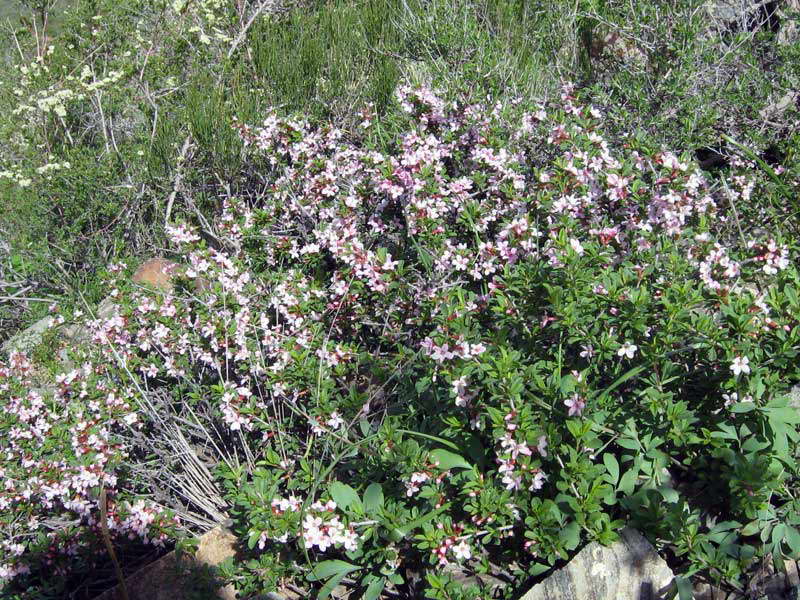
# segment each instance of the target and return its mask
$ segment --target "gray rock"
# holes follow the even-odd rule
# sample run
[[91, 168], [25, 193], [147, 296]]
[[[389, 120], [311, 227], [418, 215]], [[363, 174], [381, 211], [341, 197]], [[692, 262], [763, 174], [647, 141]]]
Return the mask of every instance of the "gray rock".
[[794, 385], [791, 389], [788, 395], [789, 403], [788, 401], [789, 406], [800, 410], [800, 385]]
[[664, 598], [674, 579], [673, 573], [643, 536], [631, 528], [625, 528], [621, 533], [621, 539], [609, 547], [593, 542], [580, 551], [567, 565], [527, 592], [521, 600], [655, 600]]
[[710, 2], [706, 4], [706, 9], [713, 20], [728, 23], [735, 23], [746, 26], [748, 10], [750, 7], [750, 3], [739, 0], [727, 1], [722, 1]]
[[[59, 359], [67, 371], [74, 367], [68, 356], [68, 348], [72, 348], [89, 342], [91, 338], [91, 333], [89, 328], [83, 320], [76, 323], [63, 327], [61, 331], [62, 338], [67, 342], [67, 345], [59, 351]], [[112, 318], [116, 310], [116, 305], [110, 297], [106, 297], [98, 306], [90, 318], [105, 320]]]
[[28, 354], [41, 343], [45, 333], [53, 325], [53, 316], [48, 316], [41, 319], [24, 330], [6, 341], [2, 347], [2, 351], [5, 355], [14, 352], [23, 352]]
[[780, 21], [780, 29], [778, 33], [777, 40], [779, 45], [792, 45], [800, 42], [800, 21], [797, 20], [800, 18], [800, 0], [783, 0], [779, 5], [778, 14]]
[[800, 96], [799, 92], [791, 91], [785, 94], [779, 99], [771, 104], [762, 109], [759, 113], [762, 119], [775, 119], [783, 115], [786, 110], [796, 105]]
[[704, 4], [710, 27], [703, 37], [718, 35], [722, 33], [753, 32], [759, 30], [777, 32], [777, 43], [782, 44], [791, 44], [796, 37], [797, 28], [792, 16], [799, 0], [709, 0]]

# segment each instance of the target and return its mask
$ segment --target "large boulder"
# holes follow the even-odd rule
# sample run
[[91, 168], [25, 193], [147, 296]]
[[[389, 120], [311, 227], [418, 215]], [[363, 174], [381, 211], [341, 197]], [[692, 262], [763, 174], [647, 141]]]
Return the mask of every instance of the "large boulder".
[[643, 600], [656, 600], [664, 597], [672, 585], [674, 575], [665, 562], [643, 536], [633, 529], [626, 528], [621, 531], [621, 540], [607, 547], [593, 541], [583, 549], [564, 567], [554, 573], [544, 581], [536, 585], [523, 596], [521, 600]]

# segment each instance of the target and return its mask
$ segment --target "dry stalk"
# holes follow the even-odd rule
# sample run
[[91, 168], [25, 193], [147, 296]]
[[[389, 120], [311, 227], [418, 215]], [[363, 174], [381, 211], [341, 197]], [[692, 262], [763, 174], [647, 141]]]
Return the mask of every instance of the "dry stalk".
[[184, 172], [183, 168], [186, 160], [186, 156], [189, 150], [191, 143], [191, 133], [184, 140], [180, 155], [178, 159], [178, 164], [172, 190], [168, 198], [164, 224], [168, 226], [174, 201], [182, 183]]
[[129, 600], [129, 597], [123, 573], [112, 544], [107, 521], [107, 497], [105, 488], [103, 486], [100, 491], [99, 505], [100, 511], [100, 522], [103, 540], [114, 565], [117, 578], [119, 582], [120, 589], [123, 600]]

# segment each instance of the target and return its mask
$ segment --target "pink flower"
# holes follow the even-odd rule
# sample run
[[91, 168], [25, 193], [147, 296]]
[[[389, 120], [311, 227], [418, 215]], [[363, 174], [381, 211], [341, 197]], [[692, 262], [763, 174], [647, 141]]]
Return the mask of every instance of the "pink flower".
[[580, 416], [585, 407], [585, 400], [580, 396], [577, 393], [572, 395], [572, 397], [564, 401], [564, 404], [569, 408], [568, 415], [571, 416]]
[[584, 253], [584, 249], [580, 241], [574, 238], [570, 238], [570, 245], [573, 250], [579, 255], [581, 255]]
[[544, 485], [545, 480], [546, 481], [547, 477], [542, 471], [537, 469], [532, 482], [529, 487], [529, 491], [533, 491], [541, 489]]

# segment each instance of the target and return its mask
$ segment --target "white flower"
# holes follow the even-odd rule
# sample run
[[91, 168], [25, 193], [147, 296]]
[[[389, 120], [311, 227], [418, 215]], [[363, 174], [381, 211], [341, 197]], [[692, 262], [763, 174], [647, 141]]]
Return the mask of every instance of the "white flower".
[[750, 372], [749, 361], [748, 356], [740, 357], [738, 356], [733, 359], [730, 369], [731, 368], [732, 372], [737, 376], [742, 373], [748, 374]]
[[337, 429], [341, 427], [344, 423], [343, 418], [338, 414], [339, 413], [335, 411], [331, 413], [330, 418], [325, 423], [332, 429]]
[[621, 357], [626, 356], [630, 359], [632, 359], [638, 348], [637, 346], [630, 343], [626, 341], [617, 351], [617, 355]]
[[471, 558], [471, 548], [466, 542], [462, 541], [461, 543], [455, 545], [451, 547], [454, 557], [458, 560], [467, 560]]
[[545, 458], [547, 455], [546, 446], [547, 448], [548, 442], [546, 436], [543, 435], [538, 438], [537, 449], [538, 453]]

